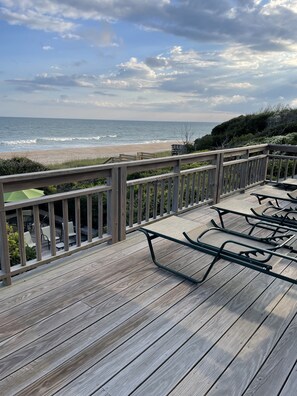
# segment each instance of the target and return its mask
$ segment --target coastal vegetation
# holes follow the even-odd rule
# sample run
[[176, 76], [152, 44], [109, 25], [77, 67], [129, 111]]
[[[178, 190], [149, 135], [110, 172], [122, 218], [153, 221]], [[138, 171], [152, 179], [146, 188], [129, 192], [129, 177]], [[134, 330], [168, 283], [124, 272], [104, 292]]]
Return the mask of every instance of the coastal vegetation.
[[0, 159], [0, 174], [1, 176], [17, 174], [36, 172], [43, 171], [47, 170], [48, 168], [41, 164], [37, 162], [24, 157], [13, 157], [15, 158], [7, 159]]
[[[20, 259], [19, 240], [19, 235], [17, 231], [15, 230], [13, 226], [9, 225], [7, 225], [7, 232], [9, 249], [9, 253], [11, 261], [11, 265], [15, 265], [19, 263], [20, 263]], [[35, 248], [27, 246], [25, 248], [26, 260], [28, 261], [36, 258], [36, 253]]]
[[213, 128], [211, 134], [206, 135], [201, 138], [195, 140], [194, 147], [195, 151], [223, 148], [230, 148], [249, 145], [265, 143], [284, 144], [297, 144], [297, 109], [293, 109], [279, 105], [267, 108], [257, 113], [245, 115], [241, 115], [228, 121], [222, 123]]

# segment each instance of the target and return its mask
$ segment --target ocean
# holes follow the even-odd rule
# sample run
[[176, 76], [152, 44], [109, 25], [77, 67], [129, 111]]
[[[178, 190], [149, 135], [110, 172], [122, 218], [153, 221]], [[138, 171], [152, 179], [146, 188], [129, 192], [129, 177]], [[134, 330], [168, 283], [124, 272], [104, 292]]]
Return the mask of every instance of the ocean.
[[104, 146], [173, 141], [182, 141], [187, 131], [192, 140], [208, 134], [217, 123], [205, 122], [169, 122], [147, 121], [123, 121], [101, 120], [71, 119], [37, 118], [0, 117], [0, 152], [10, 152], [55, 149], [73, 148], [82, 147], [100, 147]]

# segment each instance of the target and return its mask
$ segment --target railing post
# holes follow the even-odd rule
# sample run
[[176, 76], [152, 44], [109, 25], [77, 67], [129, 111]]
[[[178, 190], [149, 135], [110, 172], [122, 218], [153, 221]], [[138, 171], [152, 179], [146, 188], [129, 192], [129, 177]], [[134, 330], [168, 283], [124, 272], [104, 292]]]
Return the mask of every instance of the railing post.
[[118, 190], [119, 186], [118, 179], [118, 167], [113, 167], [111, 170], [111, 175], [107, 179], [107, 184], [111, 187], [111, 191], [108, 192], [107, 197], [107, 222], [108, 230], [107, 228], [108, 233], [112, 235], [111, 243], [116, 243], [119, 239], [119, 219], [118, 196]]
[[127, 203], [127, 168], [126, 166], [122, 166], [118, 168], [118, 204], [119, 210], [118, 214], [119, 218], [119, 228], [118, 226], [119, 232], [118, 238], [120, 242], [121, 241], [126, 239], [126, 235]]
[[218, 153], [215, 162], [216, 168], [213, 193], [214, 192], [213, 200], [215, 204], [220, 202], [220, 198], [222, 191], [224, 172], [223, 166], [224, 160], [224, 153]]
[[6, 217], [4, 199], [4, 194], [3, 185], [1, 182], [0, 187], [0, 244], [1, 270], [5, 276], [4, 282], [3, 280], [4, 285], [11, 285], [11, 278], [10, 261], [9, 248], [7, 232], [6, 227]]
[[174, 166], [173, 171], [176, 175], [175, 177], [174, 175], [173, 186], [173, 194], [172, 207], [172, 211], [176, 213], [178, 212], [179, 202], [179, 193], [180, 177], [181, 165], [181, 161], [179, 160], [177, 160], [177, 164]]

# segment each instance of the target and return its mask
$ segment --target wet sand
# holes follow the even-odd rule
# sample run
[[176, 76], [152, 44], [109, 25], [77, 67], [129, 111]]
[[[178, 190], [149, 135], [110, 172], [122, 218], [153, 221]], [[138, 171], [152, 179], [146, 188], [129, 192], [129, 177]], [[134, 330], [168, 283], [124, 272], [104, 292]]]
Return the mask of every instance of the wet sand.
[[57, 163], [63, 163], [68, 161], [85, 159], [106, 158], [119, 156], [119, 154], [135, 155], [139, 152], [152, 153], [156, 153], [164, 151], [171, 151], [171, 145], [178, 142], [172, 141], [167, 141], [169, 142], [156, 143], [115, 146], [88, 147], [86, 148], [75, 148], [65, 149], [32, 151], [12, 152], [0, 152], [0, 158], [5, 159], [16, 157], [25, 157], [43, 164], [46, 165]]

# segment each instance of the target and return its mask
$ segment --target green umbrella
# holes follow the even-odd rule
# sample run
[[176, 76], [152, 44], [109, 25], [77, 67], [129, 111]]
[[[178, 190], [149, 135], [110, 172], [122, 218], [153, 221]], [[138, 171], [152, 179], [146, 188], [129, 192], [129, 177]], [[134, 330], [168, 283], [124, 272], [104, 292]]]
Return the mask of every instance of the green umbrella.
[[14, 202], [26, 200], [30, 199], [37, 198], [44, 195], [44, 191], [36, 189], [28, 189], [26, 190], [14, 191], [12, 192], [4, 193], [4, 201], [7, 202]]

